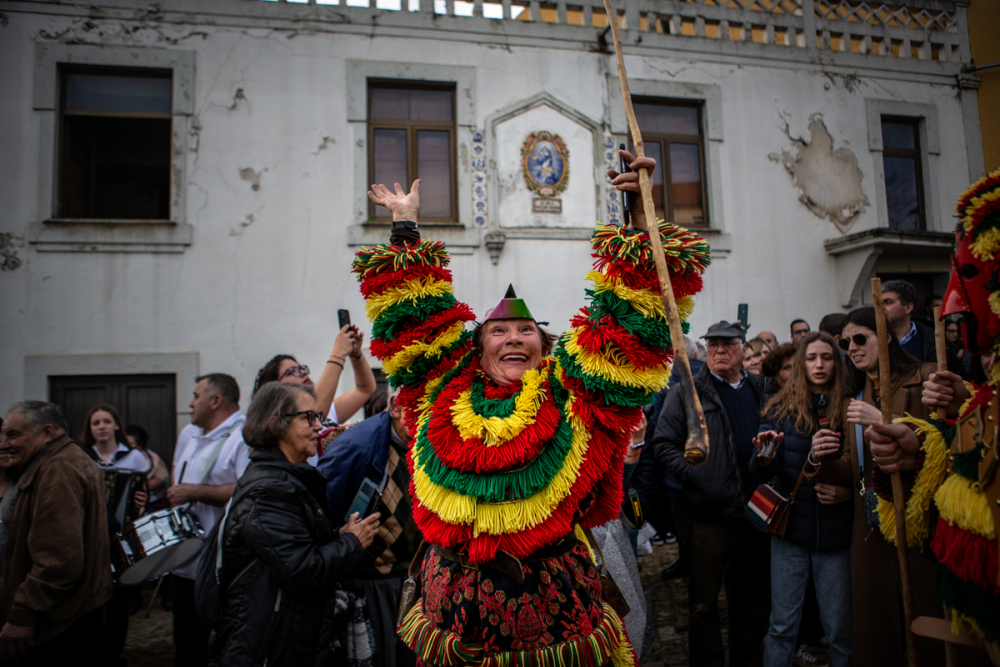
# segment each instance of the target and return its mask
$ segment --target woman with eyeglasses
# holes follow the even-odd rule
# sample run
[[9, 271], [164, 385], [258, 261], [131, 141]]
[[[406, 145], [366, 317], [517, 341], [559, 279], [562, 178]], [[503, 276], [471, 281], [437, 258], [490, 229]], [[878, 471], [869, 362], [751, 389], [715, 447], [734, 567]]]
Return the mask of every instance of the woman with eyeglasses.
[[833, 338], [825, 332], [812, 332], [802, 338], [794, 355], [789, 379], [763, 409], [759, 436], [754, 443], [760, 449], [765, 435], [779, 444], [772, 462], [760, 453], [751, 460], [750, 472], [762, 483], [776, 477], [778, 492], [787, 497], [797, 490], [784, 535], [771, 539], [771, 612], [768, 633], [764, 641], [764, 664], [770, 667], [790, 667], [794, 659], [809, 579], [813, 578], [823, 630], [829, 642], [833, 667], [848, 667], [851, 663], [850, 543], [854, 514], [851, 489], [851, 451], [844, 451], [842, 436], [846, 426], [848, 372]]
[[331, 522], [323, 475], [305, 461], [316, 453], [322, 418], [312, 387], [274, 381], [259, 388], [249, 407], [242, 435], [251, 450], [249, 467], [238, 483], [220, 531], [222, 554], [221, 591], [225, 591], [224, 610], [219, 629], [221, 650], [218, 665], [315, 665], [320, 651], [328, 651], [331, 640], [331, 602], [340, 581], [362, 562], [364, 549], [371, 544], [379, 526], [378, 513], [360, 520], [356, 512], [340, 530]]
[[[896, 546], [885, 541], [878, 528], [870, 528], [862, 493], [871, 493], [873, 461], [869, 442], [862, 432], [873, 423], [881, 421], [881, 400], [889, 400], [894, 418], [909, 415], [921, 419], [928, 418], [929, 410], [921, 401], [923, 384], [936, 369], [935, 364], [923, 364], [904, 351], [891, 327], [887, 327], [891, 381], [891, 388], [880, 386], [875, 308], [865, 307], [850, 312], [844, 323], [840, 345], [854, 365], [851, 384], [851, 400], [847, 410], [846, 447], [852, 448], [854, 465], [852, 471], [855, 493], [855, 515], [851, 550], [854, 611], [854, 664], [859, 665], [903, 664], [904, 632]], [[943, 614], [940, 602], [933, 597], [933, 562], [918, 556], [909, 559], [911, 588], [914, 592], [915, 616], [925, 615], [939, 617]], [[928, 664], [943, 664], [943, 643], [917, 637], [917, 647], [923, 661], [926, 654]]]
[[[274, 381], [315, 387], [317, 410], [322, 413], [326, 426], [334, 426], [344, 423], [362, 408], [375, 391], [376, 383], [371, 367], [362, 353], [363, 335], [355, 325], [345, 325], [339, 332], [330, 355], [318, 380], [313, 384], [308, 366], [302, 365], [292, 355], [280, 354], [275, 356], [259, 371], [254, 386], [254, 393], [265, 384]], [[349, 357], [355, 380], [355, 386], [339, 396], [335, 395], [344, 366]]]

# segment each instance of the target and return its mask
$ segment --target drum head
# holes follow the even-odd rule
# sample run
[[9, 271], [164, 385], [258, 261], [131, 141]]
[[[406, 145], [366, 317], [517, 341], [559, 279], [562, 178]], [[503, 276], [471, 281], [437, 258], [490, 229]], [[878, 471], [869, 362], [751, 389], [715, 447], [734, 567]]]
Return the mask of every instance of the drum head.
[[186, 564], [198, 555], [204, 543], [200, 538], [191, 538], [156, 552], [137, 562], [122, 573], [119, 579], [120, 585], [131, 586], [140, 584], [170, 572]]

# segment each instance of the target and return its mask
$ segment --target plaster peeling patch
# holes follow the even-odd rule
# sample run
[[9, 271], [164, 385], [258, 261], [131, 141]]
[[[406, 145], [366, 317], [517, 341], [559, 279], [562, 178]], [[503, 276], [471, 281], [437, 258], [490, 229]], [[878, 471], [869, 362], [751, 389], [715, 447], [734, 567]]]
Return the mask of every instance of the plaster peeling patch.
[[243, 88], [238, 88], [235, 92], [231, 103], [228, 108], [230, 111], [234, 110], [238, 107], [240, 102], [245, 103], [249, 115], [252, 115], [252, 108], [244, 93]]
[[16, 249], [19, 244], [13, 233], [0, 233], [0, 270], [5, 271], [12, 271], [18, 269], [22, 265], [22, 261], [18, 255]]
[[321, 151], [325, 150], [328, 146], [336, 144], [336, 140], [329, 136], [324, 136], [320, 144], [315, 151], [312, 152], [313, 155], [318, 155]]
[[239, 174], [242, 180], [251, 183], [252, 190], [256, 191], [260, 190], [261, 184], [261, 178], [266, 169], [261, 172], [256, 172], [251, 168], [245, 168], [240, 170]]
[[815, 114], [810, 117], [809, 127], [810, 141], [792, 137], [786, 120], [783, 132], [798, 147], [795, 156], [783, 150], [780, 155], [770, 153], [769, 160], [781, 163], [792, 176], [793, 183], [800, 192], [799, 200], [820, 218], [825, 217], [836, 224], [841, 232], [846, 232], [869, 203], [862, 189], [862, 173], [858, 166], [856, 155], [846, 148], [833, 149], [833, 140], [826, 127], [821, 114]]

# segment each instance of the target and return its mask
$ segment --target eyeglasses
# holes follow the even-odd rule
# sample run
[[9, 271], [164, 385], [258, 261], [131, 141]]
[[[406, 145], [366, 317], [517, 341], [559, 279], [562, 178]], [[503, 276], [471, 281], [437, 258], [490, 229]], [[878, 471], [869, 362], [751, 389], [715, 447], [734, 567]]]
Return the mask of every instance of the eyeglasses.
[[866, 334], [862, 333], [858, 333], [848, 338], [841, 338], [839, 341], [839, 347], [845, 351], [849, 351], [851, 341], [853, 341], [857, 347], [863, 347], [867, 342], [868, 337], [876, 335], [873, 333]]
[[309, 370], [308, 366], [302, 365], [289, 367], [279, 378], [280, 380], [289, 375], [296, 377], [303, 377], [309, 375]]
[[304, 410], [306, 411], [301, 411], [289, 413], [285, 413], [285, 417], [295, 417], [301, 415], [305, 416], [310, 426], [318, 422], [322, 423], [322, 415], [314, 410]]

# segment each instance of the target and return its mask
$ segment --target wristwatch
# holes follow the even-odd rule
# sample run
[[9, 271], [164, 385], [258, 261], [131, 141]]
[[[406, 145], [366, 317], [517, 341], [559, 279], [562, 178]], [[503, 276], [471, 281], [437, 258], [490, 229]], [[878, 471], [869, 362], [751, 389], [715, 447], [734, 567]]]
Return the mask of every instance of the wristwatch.
[[408, 220], [400, 221], [395, 221], [395, 219], [392, 223], [392, 228], [391, 228], [393, 232], [404, 230], [412, 230], [416, 231], [418, 228], [417, 222]]

